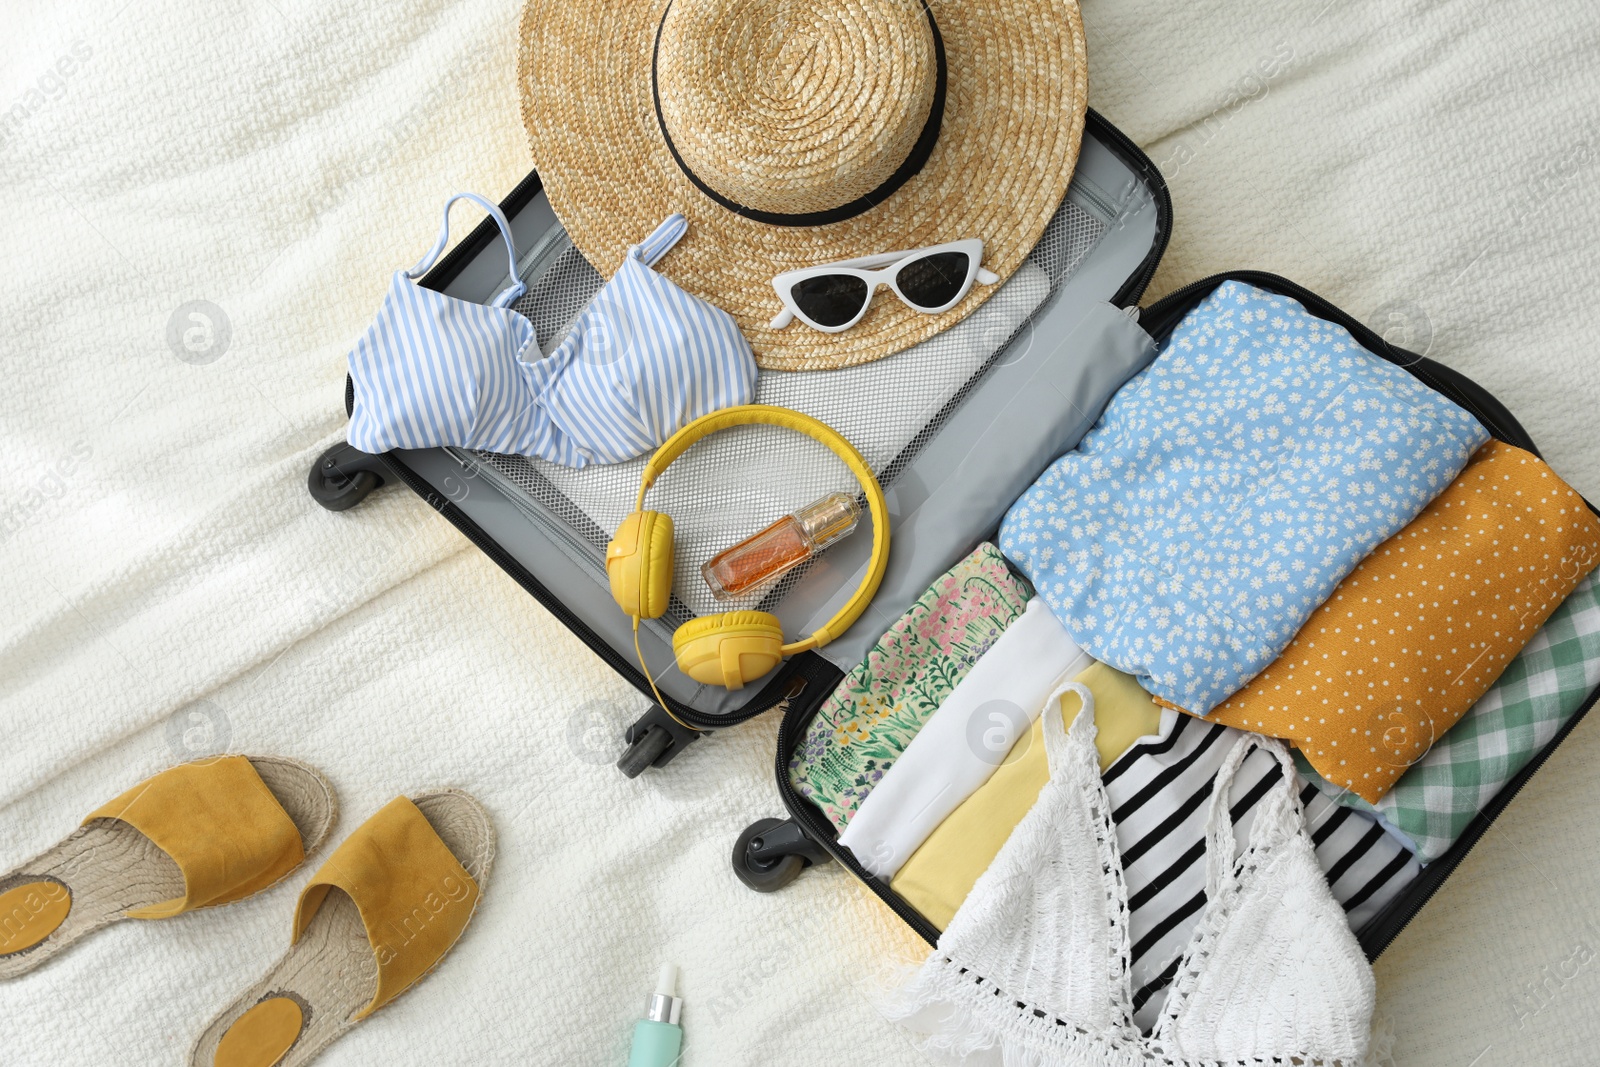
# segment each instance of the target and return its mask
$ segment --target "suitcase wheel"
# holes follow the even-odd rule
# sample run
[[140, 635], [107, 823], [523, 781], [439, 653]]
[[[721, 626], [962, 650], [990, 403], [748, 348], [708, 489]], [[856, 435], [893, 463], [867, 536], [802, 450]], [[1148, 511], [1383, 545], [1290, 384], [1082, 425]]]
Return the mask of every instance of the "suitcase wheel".
[[381, 458], [361, 452], [342, 442], [330, 448], [320, 455], [308, 474], [308, 487], [310, 494], [320, 506], [329, 511], [343, 511], [354, 507], [363, 501], [367, 495], [385, 482], [381, 472], [385, 467]]
[[782, 889], [798, 878], [803, 868], [832, 859], [828, 853], [805, 835], [804, 831], [792, 820], [766, 818], [753, 823], [742, 832], [733, 849], [732, 864], [737, 877], [749, 888], [757, 892], [768, 893]]

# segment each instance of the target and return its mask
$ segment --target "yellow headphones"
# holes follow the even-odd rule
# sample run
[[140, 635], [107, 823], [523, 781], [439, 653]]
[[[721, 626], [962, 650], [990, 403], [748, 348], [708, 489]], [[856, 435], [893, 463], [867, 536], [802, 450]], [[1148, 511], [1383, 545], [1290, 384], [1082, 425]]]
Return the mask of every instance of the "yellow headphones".
[[[865, 493], [873, 525], [872, 555], [866, 576], [850, 600], [818, 630], [802, 640], [784, 644], [782, 627], [777, 617], [764, 611], [741, 610], [696, 618], [679, 627], [673, 635], [673, 648], [679, 669], [700, 683], [738, 689], [769, 672], [784, 658], [827, 644], [859, 619], [879, 587], [888, 565], [889, 521], [884, 495], [873, 473], [852, 445], [827, 425], [798, 411], [767, 405], [743, 405], [723, 409], [687, 423], [660, 446], [645, 466], [635, 511], [625, 518], [607, 547], [606, 568], [613, 598], [634, 621], [636, 653], [640, 618], [658, 618], [667, 610], [673, 579], [673, 524], [669, 515], [644, 509], [644, 497], [661, 473], [695, 442], [722, 430], [740, 425], [763, 424], [799, 431], [827, 447], [847, 465]], [[640, 661], [654, 690], [654, 682], [640, 652]], [[656, 691], [663, 710], [668, 706]]]

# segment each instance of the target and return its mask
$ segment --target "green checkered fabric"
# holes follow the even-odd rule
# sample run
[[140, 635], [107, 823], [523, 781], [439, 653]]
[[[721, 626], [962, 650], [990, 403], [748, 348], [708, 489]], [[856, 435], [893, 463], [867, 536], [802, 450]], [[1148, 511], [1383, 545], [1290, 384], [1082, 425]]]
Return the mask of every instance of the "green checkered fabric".
[[1412, 843], [1424, 864], [1442, 856], [1482, 808], [1551, 740], [1600, 682], [1600, 574], [1599, 570], [1583, 581], [1549, 619], [1491, 688], [1374, 806], [1320, 779], [1297, 757], [1301, 772], [1349, 806], [1375, 812]]

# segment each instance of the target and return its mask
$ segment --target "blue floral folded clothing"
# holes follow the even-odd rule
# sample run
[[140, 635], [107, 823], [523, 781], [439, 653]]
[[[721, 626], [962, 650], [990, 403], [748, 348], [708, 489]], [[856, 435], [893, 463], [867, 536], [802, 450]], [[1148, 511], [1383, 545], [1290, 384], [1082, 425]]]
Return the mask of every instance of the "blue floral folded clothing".
[[1073, 638], [1096, 658], [1136, 677], [1151, 694], [1203, 716], [1277, 658], [1313, 611], [1373, 548], [1409, 523], [1452, 480], [1489, 435], [1473, 416], [1399, 367], [1363, 349], [1346, 330], [1312, 315], [1296, 300], [1235, 281], [1224, 282], [1179, 324], [1154, 362], [1119, 391], [1079, 447], [1056, 461], [1012, 507], [1001, 526], [1000, 548], [1018, 565]]

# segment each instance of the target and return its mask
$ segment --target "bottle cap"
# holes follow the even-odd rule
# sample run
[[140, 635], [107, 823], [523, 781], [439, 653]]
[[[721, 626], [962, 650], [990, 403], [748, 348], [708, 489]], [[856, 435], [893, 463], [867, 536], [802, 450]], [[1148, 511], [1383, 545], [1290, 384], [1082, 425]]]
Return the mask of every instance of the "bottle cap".
[[673, 963], [662, 964], [655, 992], [650, 998], [646, 1015], [649, 1020], [677, 1025], [681, 1012], [682, 1000], [676, 996], [678, 969]]
[[836, 492], [818, 500], [795, 513], [795, 517], [816, 549], [820, 550], [852, 531], [859, 521], [860, 507], [854, 497], [842, 492]]

